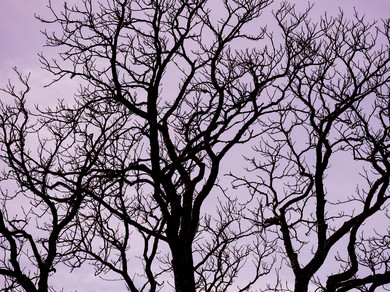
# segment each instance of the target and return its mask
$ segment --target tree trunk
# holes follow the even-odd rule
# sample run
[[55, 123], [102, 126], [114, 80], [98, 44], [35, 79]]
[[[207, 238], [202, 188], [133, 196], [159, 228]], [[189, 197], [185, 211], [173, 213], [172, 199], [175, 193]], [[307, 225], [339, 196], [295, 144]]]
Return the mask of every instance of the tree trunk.
[[294, 292], [308, 292], [308, 287], [309, 286], [305, 285], [296, 284], [294, 290]]
[[296, 275], [295, 284], [294, 292], [308, 292], [308, 288], [309, 282], [310, 277], [306, 277], [302, 275]]
[[175, 283], [176, 292], [196, 292], [195, 288], [194, 267], [192, 255], [192, 248], [191, 243], [184, 243], [178, 240], [178, 241], [170, 243], [170, 247], [172, 252], [172, 264], [174, 273]]

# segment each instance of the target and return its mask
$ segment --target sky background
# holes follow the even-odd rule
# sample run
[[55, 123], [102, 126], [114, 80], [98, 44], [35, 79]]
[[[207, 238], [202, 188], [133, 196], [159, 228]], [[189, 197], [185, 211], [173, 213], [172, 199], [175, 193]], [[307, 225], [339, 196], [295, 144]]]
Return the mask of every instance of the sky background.
[[[3, 84], [9, 77], [13, 76], [11, 67], [16, 66], [24, 71], [30, 70], [34, 73], [39, 70], [40, 65], [38, 61], [37, 53], [41, 52], [45, 40], [40, 31], [44, 26], [34, 18], [34, 13], [44, 16], [48, 14], [46, 7], [46, 0], [0, 0], [0, 51], [1, 55], [0, 62], [0, 84]], [[353, 7], [356, 7], [357, 11], [366, 14], [367, 18], [371, 19], [380, 18], [386, 18], [390, 16], [390, 0], [323, 0], [319, 1], [310, 1], [315, 4], [314, 13], [328, 12], [330, 14], [336, 14], [340, 5], [348, 15], [353, 11]], [[296, 3], [301, 6], [306, 5], [307, 1], [293, 0], [292, 3]], [[61, 3], [63, 0], [53, 0], [53, 3]]]
[[[33, 102], [42, 105], [47, 105], [54, 104], [58, 98], [69, 96], [69, 91], [67, 85], [63, 83], [58, 87], [54, 86], [48, 89], [42, 90], [43, 86], [49, 83], [51, 76], [40, 68], [38, 53], [47, 51], [47, 48], [43, 48], [45, 37], [39, 32], [45, 27], [39, 21], [35, 19], [34, 13], [42, 16], [49, 15], [46, 7], [46, 0], [0, 0], [0, 87], [4, 86], [10, 78], [15, 81], [16, 77], [11, 68], [15, 66], [21, 71], [26, 74], [31, 72], [31, 82], [32, 90], [31, 94], [34, 98]], [[365, 14], [368, 20], [390, 17], [390, 0], [324, 0], [320, 1], [312, 1], [315, 5], [312, 16], [326, 12], [330, 15], [337, 15], [339, 6], [345, 11], [347, 16], [352, 16], [354, 6], [360, 14]], [[96, 281], [92, 275], [82, 274], [75, 272], [70, 278], [65, 272], [60, 270], [53, 280], [62, 282], [66, 291], [86, 291], [113, 291], [116, 285], [111, 282], [104, 282]], [[309, 2], [301, 1], [295, 0], [291, 2], [303, 7]], [[73, 88], [77, 88], [77, 84], [72, 84], [70, 80], [66, 80]], [[60, 3], [63, 1], [57, 0], [51, 0], [56, 3]], [[117, 291], [126, 291], [121, 289], [119, 285]]]
[[[47, 52], [49, 48], [44, 48], [45, 39], [40, 31], [46, 27], [35, 18], [34, 13], [43, 16], [51, 15], [46, 7], [47, 0], [0, 0], [0, 84], [2, 88], [9, 78], [16, 79], [12, 69], [15, 66], [25, 74], [31, 73], [31, 77], [32, 93], [51, 81], [51, 76], [40, 68], [39, 58], [37, 54], [41, 52]], [[326, 12], [331, 15], [337, 14], [340, 6], [345, 11], [347, 16], [352, 16], [354, 6], [359, 13], [365, 14], [368, 19], [377, 19], [390, 17], [390, 0], [323, 0], [319, 1], [310, 1], [315, 4], [312, 15], [318, 15]], [[37, 104], [42, 99], [49, 103], [54, 102], [58, 98], [53, 98], [53, 94], [57, 95], [55, 86], [44, 91], [46, 92], [39, 91], [40, 100], [36, 100]], [[293, 0], [289, 2], [295, 3], [300, 7], [305, 7], [309, 1]], [[52, 2], [56, 4], [61, 4], [63, 0], [53, 0]], [[279, 1], [275, 1], [273, 7], [276, 8]], [[63, 96], [56, 96], [60, 98]]]

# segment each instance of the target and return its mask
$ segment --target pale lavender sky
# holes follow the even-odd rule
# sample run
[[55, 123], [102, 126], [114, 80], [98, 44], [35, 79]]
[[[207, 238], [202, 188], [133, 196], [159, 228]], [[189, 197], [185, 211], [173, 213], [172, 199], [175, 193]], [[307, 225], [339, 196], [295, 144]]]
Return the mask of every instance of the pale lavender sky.
[[[34, 13], [42, 15], [47, 15], [46, 0], [0, 0], [0, 67], [1, 85], [12, 75], [11, 67], [16, 66], [21, 69], [34, 71], [39, 68], [37, 53], [42, 51], [42, 46], [44, 43], [44, 39], [40, 32], [43, 27], [41, 23], [34, 18]], [[315, 13], [325, 11], [331, 14], [336, 14], [340, 5], [349, 15], [355, 6], [359, 12], [366, 14], [369, 19], [390, 17], [390, 0], [319, 0], [321, 1], [310, 1], [315, 4]], [[301, 0], [294, 0], [290, 2], [304, 6], [309, 1]], [[53, 2], [60, 3], [63, 1], [55, 0]]]
[[[3, 87], [9, 78], [16, 79], [12, 71], [12, 66], [16, 66], [24, 73], [32, 72], [31, 80], [34, 91], [32, 91], [40, 94], [34, 96], [34, 103], [39, 103], [43, 100], [46, 105], [48, 100], [54, 102], [59, 96], [54, 89], [49, 89], [42, 92], [42, 86], [46, 84], [50, 81], [50, 75], [39, 69], [40, 67], [37, 54], [43, 50], [44, 38], [40, 33], [40, 29], [43, 29], [43, 25], [34, 18], [34, 13], [42, 15], [47, 15], [46, 4], [46, 0], [0, 0], [0, 87]], [[318, 13], [327, 12], [332, 15], [337, 14], [340, 5], [349, 17], [353, 12], [353, 6], [362, 14], [366, 14], [367, 19], [374, 19], [390, 17], [390, 0], [323, 0], [319, 1], [313, 1], [316, 5], [313, 12]], [[93, 279], [93, 277], [80, 274], [76, 271], [70, 278], [66, 273], [66, 270], [58, 270], [55, 281], [60, 281], [66, 279], [64, 283], [65, 291], [73, 291], [76, 289], [81, 292], [96, 291], [127, 291], [121, 288], [113, 289], [116, 285], [111, 282], [102, 283]], [[296, 3], [303, 7], [308, 1], [293, 0], [292, 3]], [[60, 4], [63, 1], [57, 0], [52, 1]]]

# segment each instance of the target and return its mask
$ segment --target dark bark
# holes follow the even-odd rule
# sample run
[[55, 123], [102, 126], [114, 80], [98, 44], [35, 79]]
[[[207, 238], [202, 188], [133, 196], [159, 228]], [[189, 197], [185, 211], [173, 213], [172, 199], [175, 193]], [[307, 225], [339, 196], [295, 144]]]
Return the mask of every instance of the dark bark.
[[192, 247], [191, 248], [192, 243], [188, 242], [186, 243], [178, 240], [169, 244], [172, 252], [172, 266], [174, 274], [175, 280], [175, 291], [180, 292], [186, 292], [184, 291], [192, 292], [196, 292], [195, 280], [194, 276], [195, 274], [193, 258]]

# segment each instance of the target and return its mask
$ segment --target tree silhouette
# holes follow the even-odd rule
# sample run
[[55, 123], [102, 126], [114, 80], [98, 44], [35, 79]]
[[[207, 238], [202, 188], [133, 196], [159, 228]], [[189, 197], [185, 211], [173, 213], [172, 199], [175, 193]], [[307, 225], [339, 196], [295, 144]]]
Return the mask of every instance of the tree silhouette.
[[[257, 155], [247, 158], [257, 178], [235, 176], [236, 184], [248, 187], [261, 203], [254, 210], [254, 221], [261, 225], [280, 241], [285, 259], [295, 274], [295, 291], [307, 291], [310, 279], [323, 291], [348, 291], [355, 289], [362, 291], [373, 291], [389, 281], [389, 225], [366, 223], [372, 217], [381, 222], [388, 220], [390, 158], [389, 138], [390, 123], [389, 116], [390, 103], [389, 92], [389, 22], [384, 22], [384, 29], [372, 29], [374, 24], [368, 24], [356, 14], [354, 21], [346, 20], [342, 12], [337, 18], [323, 18], [318, 26], [305, 21], [302, 29], [292, 38], [286, 37], [290, 49], [297, 53], [292, 61], [294, 68], [290, 78], [289, 94], [291, 98], [284, 100], [280, 105], [280, 111], [270, 119], [259, 121], [259, 127], [264, 128], [264, 133], [255, 148]], [[360, 174], [362, 179], [348, 181], [349, 187], [334, 187], [335, 175], [345, 178], [352, 174]], [[317, 274], [330, 258], [335, 258], [335, 268], [323, 270]], [[339, 169], [347, 162], [350, 168], [343, 174]], [[279, 17], [281, 26], [288, 30], [289, 24]], [[303, 64], [301, 59], [306, 57], [311, 61]], [[311, 46], [301, 48], [302, 42]]]
[[[367, 285], [375, 287], [388, 283], [388, 234], [376, 233], [366, 238], [360, 229], [373, 214], [385, 212], [388, 195], [389, 167], [389, 48], [389, 25], [386, 21], [380, 29], [368, 24], [356, 15], [354, 22], [345, 20], [342, 14], [336, 18], [323, 17], [317, 25], [309, 21], [310, 7], [301, 13], [285, 1], [272, 14], [279, 25], [281, 36], [258, 25], [272, 1], [222, 1], [217, 9], [207, 0], [178, 1], [85, 0], [79, 5], [66, 5], [59, 13], [49, 1], [52, 18], [40, 21], [61, 27], [53, 33], [45, 31], [47, 46], [59, 49], [59, 60], [40, 56], [43, 67], [54, 75], [53, 84], [66, 78], [82, 82], [74, 100], [59, 101], [57, 107], [29, 109], [26, 102], [29, 89], [28, 78], [16, 71], [24, 89], [18, 91], [11, 82], [2, 90], [14, 98], [14, 104], [3, 102], [1, 109], [1, 157], [6, 166], [1, 180], [15, 183], [15, 193], [3, 184], [1, 201], [0, 244], [3, 256], [0, 262], [0, 273], [5, 278], [4, 291], [53, 291], [49, 279], [60, 262], [74, 269], [93, 262], [96, 274], [116, 273], [130, 291], [219, 291], [256, 289], [260, 278], [280, 267], [276, 262], [288, 262], [296, 277], [295, 291], [306, 291], [311, 280], [327, 291], [340, 291]], [[331, 157], [341, 152], [350, 153], [359, 166], [365, 166], [366, 185], [359, 186], [354, 194], [343, 195], [330, 199], [325, 187]], [[224, 165], [235, 155], [234, 149], [249, 149], [253, 143], [257, 144], [252, 171], [244, 174], [244, 169], [233, 171], [234, 187], [246, 186], [240, 193], [226, 185]], [[340, 269], [329, 272], [325, 282], [315, 274], [324, 264], [333, 246], [348, 236], [347, 256], [339, 255]], [[297, 253], [308, 249], [314, 253], [303, 265]], [[354, 204], [349, 208], [332, 212], [331, 205]], [[280, 280], [273, 290], [284, 289]], [[19, 203], [23, 211], [14, 211]], [[375, 106], [370, 111], [365, 102]], [[250, 175], [260, 173], [253, 181]]]

